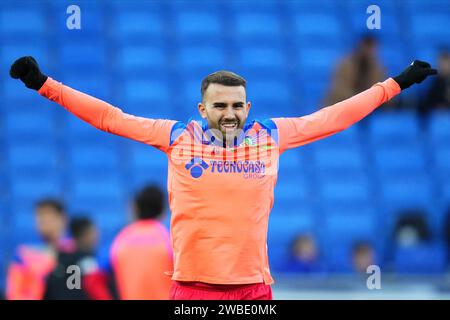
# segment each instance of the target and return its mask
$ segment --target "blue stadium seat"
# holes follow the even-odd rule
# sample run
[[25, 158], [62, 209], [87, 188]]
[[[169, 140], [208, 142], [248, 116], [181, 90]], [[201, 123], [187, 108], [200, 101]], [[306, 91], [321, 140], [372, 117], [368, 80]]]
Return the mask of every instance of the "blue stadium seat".
[[387, 76], [395, 74], [398, 74], [404, 70], [406, 64], [409, 63], [410, 59], [408, 59], [404, 51], [404, 46], [397, 44], [393, 41], [385, 41], [380, 44], [379, 52], [380, 56], [380, 60], [387, 70]]
[[11, 109], [6, 113], [4, 121], [5, 133], [10, 140], [34, 141], [38, 140], [43, 141], [53, 141], [56, 134], [55, 121], [52, 110], [49, 108], [43, 108], [37, 107], [33, 109], [23, 108]]
[[[142, 78], [136, 78], [124, 82], [124, 87], [120, 94], [118, 101], [118, 105], [124, 112], [132, 115], [155, 119], [174, 118], [177, 110], [175, 103], [168, 103], [172, 93], [172, 89], [167, 81], [161, 80], [150, 81]], [[191, 106], [195, 108], [196, 104]]]
[[384, 175], [401, 174], [422, 173], [427, 171], [429, 167], [428, 160], [424, 151], [419, 144], [415, 146], [401, 147], [391, 148], [393, 147], [377, 148], [374, 152], [374, 161], [375, 167], [379, 174]]
[[276, 186], [274, 194], [275, 194], [275, 200], [280, 207], [284, 208], [295, 207], [299, 203], [307, 203], [310, 199], [310, 194], [311, 192], [308, 183], [305, 182], [303, 178], [297, 177], [297, 179], [279, 179]]
[[88, 170], [115, 171], [120, 169], [121, 160], [118, 149], [110, 146], [102, 145], [74, 145], [69, 147], [68, 157], [69, 161], [68, 169], [76, 172], [79, 170]]
[[366, 160], [362, 151], [357, 145], [341, 146], [333, 146], [330, 144], [317, 144], [317, 146], [314, 150], [312, 159], [315, 169], [325, 174], [328, 172], [339, 172], [364, 171]]
[[248, 100], [252, 101], [256, 112], [257, 111], [267, 109], [272, 112], [275, 110], [273, 116], [288, 116], [292, 114], [291, 97], [291, 91], [287, 82], [275, 80], [256, 80], [256, 79], [250, 83], [247, 88], [247, 92]]
[[363, 238], [374, 239], [377, 235], [377, 213], [373, 207], [366, 205], [357, 205], [349, 203], [346, 207], [334, 206], [328, 206], [324, 208], [322, 214], [323, 224], [323, 228], [320, 233], [325, 237], [332, 239], [338, 238], [340, 239], [353, 240], [357, 238]]
[[117, 201], [124, 198], [124, 186], [118, 173], [112, 173], [110, 172], [105, 174], [101, 173], [94, 174], [89, 171], [85, 172], [79, 171], [75, 173], [71, 173], [72, 179], [71, 193], [69, 195], [71, 204], [94, 201], [102, 202], [100, 201], [108, 202], [112, 200]]
[[243, 12], [251, 11], [260, 13], [264, 13], [271, 14], [278, 13], [278, 9], [280, 8], [280, 2], [276, 0], [266, 0], [262, 1], [258, 0], [248, 0], [244, 1], [227, 1], [226, 3], [231, 12], [240, 12], [245, 11]]
[[368, 242], [374, 246], [377, 261], [381, 251], [381, 244], [379, 240], [379, 235], [376, 214], [372, 207], [364, 206], [349, 206], [343, 210], [339, 208], [329, 206], [325, 211], [321, 219], [323, 227], [320, 230], [320, 241], [328, 269], [334, 272], [348, 272], [352, 270], [352, 264], [351, 260], [352, 248], [355, 244], [361, 241]]
[[330, 79], [335, 66], [343, 54], [334, 48], [328, 48], [307, 47], [305, 48], [299, 48], [297, 55], [297, 67], [299, 71], [299, 78], [306, 82], [312, 82], [318, 80], [325, 80]]
[[58, 167], [60, 158], [55, 145], [48, 143], [44, 143], [40, 144], [24, 142], [23, 144], [18, 141], [8, 147], [7, 151], [8, 167], [11, 170], [21, 170], [32, 169], [36, 170], [55, 169]]
[[[176, 63], [178, 67], [182, 68], [182, 70], [188, 71], [192, 70], [196, 68], [201, 68], [206, 71], [208, 69], [212, 71], [224, 69], [223, 68], [226, 62], [226, 57], [225, 52], [222, 48], [218, 47], [204, 46], [195, 46], [187, 47], [188, 46], [180, 48]], [[207, 73], [205, 71], [205, 76]]]
[[305, 233], [314, 233], [314, 217], [312, 213], [305, 208], [300, 214], [300, 212], [296, 215], [271, 215], [269, 220], [268, 235], [268, 253], [270, 266], [275, 270], [282, 268], [290, 253], [292, 244], [296, 237]]
[[102, 131], [83, 121], [69, 112], [66, 112], [63, 117], [63, 136], [67, 145], [70, 145], [74, 143], [85, 144], [105, 143], [112, 142], [111, 138], [112, 136], [111, 134]]
[[424, 207], [430, 206], [435, 196], [435, 190], [429, 176], [422, 173], [413, 174], [415, 175], [410, 174], [407, 176], [402, 175], [398, 176], [394, 175], [382, 177], [384, 178], [379, 181], [380, 200], [384, 205], [393, 207], [399, 209], [405, 208]]
[[428, 132], [430, 141], [432, 143], [436, 146], [449, 143], [450, 139], [450, 112], [440, 111], [431, 112], [428, 123], [429, 128]]
[[30, 3], [29, 3], [24, 6], [10, 7], [4, 6], [0, 13], [0, 37], [10, 36], [11, 37], [20, 37], [25, 38], [42, 37], [47, 30], [46, 16], [44, 11], [39, 7]]
[[426, 0], [428, 1], [420, 0], [405, 0], [403, 3], [405, 9], [407, 13], [413, 15], [417, 13], [425, 14], [429, 14], [446, 12], [448, 9], [448, 3], [444, 0]]
[[160, 69], [165, 67], [168, 62], [167, 53], [163, 47], [151, 45], [132, 45], [128, 46], [124, 46], [119, 48], [117, 55], [117, 67], [119, 71], [125, 75], [131, 72], [147, 72], [150, 70]]
[[339, 177], [335, 179], [331, 176], [327, 177], [321, 177], [318, 184], [318, 190], [320, 198], [320, 202], [324, 204], [331, 205], [333, 204], [338, 205], [347, 203], [360, 204], [369, 203], [372, 199], [372, 192], [370, 183], [364, 174], [356, 175], [349, 179], [343, 179]]
[[26, 172], [21, 174], [17, 173], [10, 176], [11, 186], [10, 192], [12, 197], [15, 201], [23, 201], [34, 202], [42, 198], [51, 197], [61, 197], [63, 192], [62, 182], [58, 172], [52, 172], [39, 171], [35, 172]]
[[119, 40], [128, 42], [135, 40], [137, 44], [139, 39], [141, 39], [140, 43], [145, 42], [151, 43], [163, 39], [165, 32], [165, 25], [163, 20], [158, 11], [133, 9], [125, 10], [121, 9], [113, 14], [115, 20], [114, 24], [116, 27], [115, 35]]
[[277, 71], [282, 72], [287, 68], [288, 62], [284, 51], [282, 48], [270, 46], [244, 46], [239, 48], [239, 62], [243, 68], [247, 69], [251, 72], [258, 72], [261, 68], [266, 69], [279, 70]]
[[384, 113], [376, 113], [369, 118], [370, 122], [369, 131], [371, 141], [376, 145], [381, 144], [413, 143], [415, 143], [421, 134], [416, 113], [410, 112], [386, 112]]
[[450, 202], [450, 183], [445, 177], [440, 187], [441, 189], [441, 197], [447, 207]]
[[162, 105], [169, 100], [170, 94], [169, 88], [167, 84], [161, 81], [155, 81], [140, 79], [136, 79], [132, 78], [124, 82], [123, 91], [124, 98], [128, 101], [147, 101], [158, 102]]
[[440, 176], [444, 178], [449, 176], [450, 172], [450, 144], [439, 147], [433, 149], [433, 157], [435, 168], [435, 169]]
[[[299, 174], [303, 169], [304, 161], [301, 153], [295, 151], [298, 151], [296, 150], [290, 150], [286, 152], [284, 152], [281, 157], [280, 155], [279, 161], [280, 177], [283, 176], [284, 171], [286, 171], [290, 173], [295, 170], [297, 170]], [[285, 177], [290, 178], [290, 174]]]
[[166, 155], [161, 151], [149, 146], [141, 145], [133, 145], [130, 151], [128, 161], [128, 166], [130, 169], [131, 178], [130, 183], [134, 191], [136, 191], [145, 184], [155, 182], [164, 189], [166, 189], [168, 160]]
[[129, 213], [126, 208], [123, 204], [118, 207], [115, 203], [112, 205], [98, 205], [92, 209], [92, 216], [96, 224], [100, 229], [106, 232], [111, 231], [116, 231], [125, 225]]
[[40, 240], [38, 235], [36, 229], [34, 221], [35, 221], [35, 216], [33, 212], [29, 212], [25, 213], [15, 213], [12, 217], [11, 230], [11, 234], [10, 241], [12, 242], [12, 246], [14, 250], [17, 245], [25, 243], [36, 243], [36, 241]]
[[98, 40], [97, 41], [89, 42], [84, 41], [82, 42], [62, 43], [59, 47], [60, 65], [66, 72], [91, 73], [94, 69], [96, 73], [104, 71], [106, 69], [108, 61], [107, 49], [105, 44]]
[[272, 39], [276, 38], [278, 39], [282, 36], [283, 32], [281, 21], [280, 17], [269, 12], [265, 13], [255, 13], [251, 12], [244, 12], [235, 14], [235, 19], [233, 23], [235, 30], [233, 30], [233, 34], [243, 40], [246, 39], [251, 39], [255, 42], [257, 38]]
[[437, 13], [416, 13], [411, 16], [411, 34], [415, 42], [418, 46], [425, 41], [431, 46], [435, 45], [439, 46], [443, 43], [449, 44], [450, 32], [447, 27], [450, 23], [450, 16], [447, 9], [447, 13], [443, 12]]
[[293, 240], [297, 235], [305, 232], [309, 232], [313, 231], [315, 227], [314, 222], [314, 216], [311, 210], [306, 207], [302, 207], [303, 211], [293, 218], [292, 215], [271, 215], [269, 222], [269, 242], [278, 243], [282, 243], [286, 244]]
[[204, 10], [200, 11], [190, 9], [186, 11], [179, 11], [175, 13], [175, 17], [173, 25], [174, 29], [174, 34], [178, 37], [193, 40], [197, 38], [208, 38], [221, 37], [224, 32], [223, 22], [219, 13], [209, 12]]
[[429, 274], [432, 273], [441, 273], [445, 271], [447, 255], [445, 246], [438, 244], [426, 244], [421, 246], [415, 247], [398, 248], [395, 252], [394, 261], [396, 271], [402, 273], [414, 273], [418, 274], [425, 273]]
[[305, 0], [299, 0], [297, 1], [289, 1], [283, 2], [288, 12], [301, 13], [308, 13], [310, 12], [316, 14], [320, 13], [321, 14], [325, 14], [330, 15], [335, 14], [339, 7], [335, 1], [331, 0], [317, 0], [313, 1]]
[[311, 13], [307, 11], [302, 11], [294, 13], [293, 17], [294, 31], [296, 36], [294, 40], [298, 47], [300, 48], [307, 43], [314, 44], [314, 47], [342, 47], [342, 42], [344, 39], [344, 34], [341, 21], [335, 16], [335, 12], [330, 14], [325, 12], [317, 13]]

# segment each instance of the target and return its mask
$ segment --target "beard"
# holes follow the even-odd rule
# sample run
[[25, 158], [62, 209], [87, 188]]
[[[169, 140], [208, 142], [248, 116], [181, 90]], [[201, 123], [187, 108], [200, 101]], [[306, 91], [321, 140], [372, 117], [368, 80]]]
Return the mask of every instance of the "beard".
[[239, 119], [236, 119], [232, 120], [228, 120], [220, 121], [218, 125], [222, 134], [224, 144], [230, 145], [234, 145], [237, 140], [237, 138], [240, 134], [242, 131], [242, 123]]

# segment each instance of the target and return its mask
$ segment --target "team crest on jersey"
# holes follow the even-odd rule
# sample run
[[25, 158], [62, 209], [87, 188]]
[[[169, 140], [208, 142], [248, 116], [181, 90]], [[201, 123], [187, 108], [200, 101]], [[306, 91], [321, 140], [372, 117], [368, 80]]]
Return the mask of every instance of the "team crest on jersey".
[[203, 169], [204, 170], [208, 169], [209, 165], [202, 159], [197, 157], [193, 157], [190, 162], [185, 165], [185, 167], [190, 173], [193, 178], [200, 178], [203, 173]]

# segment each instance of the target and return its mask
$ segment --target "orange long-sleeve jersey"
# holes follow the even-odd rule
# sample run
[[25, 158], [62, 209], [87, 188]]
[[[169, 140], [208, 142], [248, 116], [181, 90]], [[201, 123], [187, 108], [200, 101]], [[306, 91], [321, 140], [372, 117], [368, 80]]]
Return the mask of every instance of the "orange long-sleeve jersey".
[[267, 253], [267, 232], [269, 216], [274, 200], [273, 193], [277, 178], [278, 157], [285, 150], [307, 144], [329, 136], [345, 129], [370, 114], [373, 110], [399, 93], [401, 88], [390, 78], [351, 98], [303, 117], [256, 120], [246, 124], [234, 148], [223, 148], [215, 139], [204, 122], [192, 121], [186, 124], [171, 120], [160, 120], [141, 118], [124, 113], [119, 108], [63, 85], [49, 78], [40, 90], [40, 94], [61, 105], [76, 116], [101, 130], [139, 141], [157, 148], [168, 156], [168, 190], [171, 213], [171, 241], [174, 253], [174, 267], [172, 279], [180, 281], [196, 281], [214, 284], [274, 283], [270, 274]]
[[110, 256], [110, 262], [115, 278], [120, 299], [129, 300], [165, 300], [169, 299], [169, 293], [172, 281], [163, 273], [173, 267], [173, 256], [169, 238], [169, 234], [163, 224], [156, 220], [149, 219], [147, 220], [140, 220], [133, 223], [124, 228], [116, 237], [111, 247]]

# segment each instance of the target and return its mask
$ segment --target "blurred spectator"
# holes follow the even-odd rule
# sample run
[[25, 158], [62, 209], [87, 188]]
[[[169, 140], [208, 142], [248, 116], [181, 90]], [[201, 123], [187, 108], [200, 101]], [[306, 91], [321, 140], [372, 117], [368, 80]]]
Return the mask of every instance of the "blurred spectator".
[[69, 226], [69, 229], [73, 239], [74, 239], [76, 247], [78, 251], [84, 252], [89, 255], [94, 255], [97, 247], [99, 235], [96, 227], [91, 220], [87, 217], [78, 217], [72, 219]]
[[375, 255], [375, 251], [371, 243], [364, 241], [359, 241], [354, 244], [352, 248], [352, 260], [353, 270], [359, 273], [366, 273], [368, 266], [376, 264]]
[[159, 221], [163, 216], [165, 208], [165, 198], [161, 189], [156, 186], [147, 186], [138, 193], [133, 204], [135, 221], [123, 229], [114, 240], [110, 253], [111, 268], [116, 281], [119, 297], [123, 299], [156, 300], [168, 300], [170, 288], [172, 283], [168, 274], [173, 271], [173, 256], [168, 229]]
[[423, 103], [420, 109], [421, 113], [426, 113], [434, 109], [445, 109], [450, 110], [450, 53], [448, 49], [443, 49], [440, 53], [438, 60], [438, 75], [432, 78], [430, 87], [426, 95]]
[[331, 105], [346, 99], [363, 91], [369, 88], [377, 82], [382, 81], [386, 79], [386, 74], [377, 56], [377, 52], [378, 42], [372, 35], [364, 35], [352, 53], [344, 58], [342, 62], [338, 65], [333, 78], [330, 91], [327, 95], [325, 101], [325, 105]]
[[397, 221], [394, 230], [394, 242], [396, 246], [401, 247], [409, 247], [416, 246], [422, 244], [430, 239], [430, 232], [429, 227], [426, 220], [425, 213], [420, 210], [409, 210], [402, 212]]
[[[56, 266], [47, 278], [44, 299], [49, 300], [84, 300], [88, 299], [95, 300], [107, 300], [112, 299], [112, 295], [109, 290], [108, 285], [108, 275], [100, 269], [98, 262], [95, 255], [98, 239], [98, 233], [97, 229], [90, 219], [86, 217], [72, 218], [69, 229], [75, 243], [75, 250], [59, 250]], [[81, 289], [70, 289], [66, 286], [69, 275], [67, 271], [70, 266], [75, 266], [79, 267]]]
[[323, 271], [323, 267], [321, 263], [320, 258], [319, 251], [315, 240], [313, 236], [309, 234], [300, 234], [293, 242], [291, 248], [291, 255], [289, 260], [285, 268], [285, 272], [298, 272], [311, 273]]
[[65, 210], [63, 205], [60, 201], [53, 199], [45, 199], [38, 202], [35, 209], [37, 230], [43, 242], [27, 245], [20, 245], [17, 250], [14, 260], [9, 267], [7, 276], [6, 293], [7, 299], [17, 299], [22, 300], [29, 299], [34, 300], [43, 298], [45, 289], [45, 278], [54, 268], [56, 264], [56, 252], [59, 250], [70, 250], [74, 247], [72, 241], [64, 237], [67, 222]]

